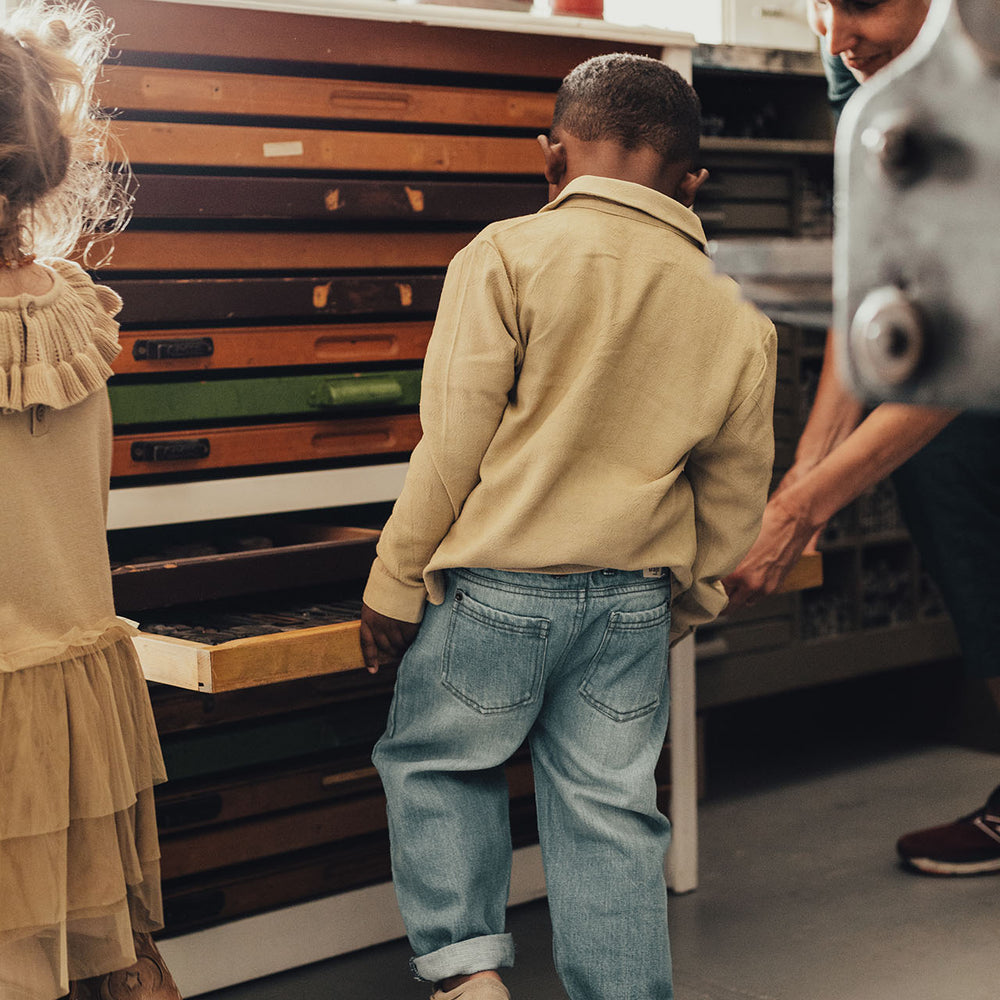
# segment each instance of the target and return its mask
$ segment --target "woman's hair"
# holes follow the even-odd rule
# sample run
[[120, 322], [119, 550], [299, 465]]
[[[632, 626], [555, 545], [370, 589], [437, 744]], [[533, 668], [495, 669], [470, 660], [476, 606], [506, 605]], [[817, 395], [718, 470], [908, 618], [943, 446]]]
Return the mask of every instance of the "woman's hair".
[[630, 150], [643, 145], [649, 145], [668, 162], [693, 164], [698, 155], [701, 126], [701, 107], [697, 94], [678, 72], [651, 57], [620, 53], [594, 57], [574, 68], [564, 80], [557, 95], [552, 125], [586, 141], [613, 140]]
[[27, 255], [68, 256], [79, 247], [85, 255], [97, 241], [123, 228], [130, 214], [129, 173], [122, 156], [118, 166], [110, 166], [105, 151], [108, 140], [109, 117], [101, 113], [93, 91], [97, 76], [110, 48], [112, 25], [88, 0], [25, 0], [0, 31], [0, 261], [14, 261]]

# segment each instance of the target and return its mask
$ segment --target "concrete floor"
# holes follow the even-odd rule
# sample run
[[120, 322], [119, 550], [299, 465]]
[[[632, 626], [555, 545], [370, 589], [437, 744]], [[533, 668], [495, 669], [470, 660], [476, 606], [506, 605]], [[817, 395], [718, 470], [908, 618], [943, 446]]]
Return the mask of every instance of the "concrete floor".
[[[1000, 996], [1000, 876], [936, 880], [907, 873], [895, 864], [894, 839], [907, 830], [949, 820], [980, 805], [1000, 779], [1000, 755], [937, 744], [879, 745], [865, 739], [856, 744], [846, 740], [744, 761], [719, 781], [701, 809], [701, 885], [694, 893], [670, 899], [677, 1000], [994, 1000]], [[406, 942], [396, 942], [207, 995], [212, 1000], [417, 1000], [430, 991], [408, 979]], [[519, 964], [505, 976], [515, 1000], [566, 1000], [551, 964], [548, 918], [544, 902], [512, 909], [509, 928], [516, 938]]]

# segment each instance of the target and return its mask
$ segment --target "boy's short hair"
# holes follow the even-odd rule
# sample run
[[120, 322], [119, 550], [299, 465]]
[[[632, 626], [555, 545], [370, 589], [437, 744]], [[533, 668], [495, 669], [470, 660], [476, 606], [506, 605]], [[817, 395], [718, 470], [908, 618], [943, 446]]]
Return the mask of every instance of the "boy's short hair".
[[668, 162], [693, 164], [698, 155], [701, 126], [701, 106], [696, 92], [677, 71], [650, 57], [623, 53], [596, 56], [580, 64], [566, 76], [557, 94], [552, 127], [558, 127], [584, 141], [613, 140], [630, 150], [646, 144], [650, 146]]

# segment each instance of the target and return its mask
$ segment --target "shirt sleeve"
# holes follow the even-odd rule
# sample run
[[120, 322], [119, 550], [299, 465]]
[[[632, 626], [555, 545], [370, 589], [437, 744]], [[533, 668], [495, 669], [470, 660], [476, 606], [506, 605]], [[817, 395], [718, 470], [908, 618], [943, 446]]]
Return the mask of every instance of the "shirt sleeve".
[[758, 314], [757, 322], [767, 324], [760, 349], [748, 368], [734, 409], [716, 436], [692, 450], [686, 468], [695, 501], [696, 555], [692, 570], [693, 583], [677, 600], [672, 608], [671, 641], [677, 641], [699, 624], [707, 624], [723, 611], [728, 601], [721, 580], [733, 570], [751, 546], [759, 533], [772, 474], [774, 451], [773, 413], [776, 373], [776, 333], [771, 322]]
[[449, 266], [423, 368], [420, 408], [422, 438], [413, 452], [402, 492], [382, 533], [364, 596], [365, 603], [380, 613], [408, 622], [420, 622], [427, 595], [423, 570], [461, 512], [467, 498], [478, 483], [482, 459], [494, 437], [515, 386], [524, 346], [518, 332], [514, 297], [507, 271], [494, 245], [481, 235], [455, 257]]

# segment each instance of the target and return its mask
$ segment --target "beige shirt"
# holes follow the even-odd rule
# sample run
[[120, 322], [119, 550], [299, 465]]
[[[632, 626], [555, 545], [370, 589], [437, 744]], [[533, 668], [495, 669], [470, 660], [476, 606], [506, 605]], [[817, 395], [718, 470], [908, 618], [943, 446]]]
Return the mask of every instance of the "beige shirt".
[[372, 609], [403, 621], [420, 621], [425, 601], [443, 601], [442, 569], [468, 567], [555, 573], [668, 567], [674, 577], [673, 638], [715, 617], [727, 603], [720, 579], [735, 567], [758, 533], [772, 468], [776, 336], [772, 323], [740, 297], [733, 281], [716, 275], [703, 249], [705, 236], [695, 213], [650, 188], [608, 178], [582, 177], [536, 214], [490, 225], [450, 264], [423, 372], [421, 400], [422, 439], [414, 451], [403, 489], [381, 537], [364, 598]]

